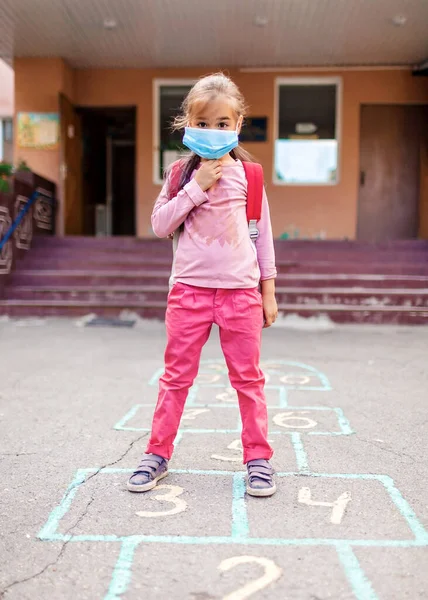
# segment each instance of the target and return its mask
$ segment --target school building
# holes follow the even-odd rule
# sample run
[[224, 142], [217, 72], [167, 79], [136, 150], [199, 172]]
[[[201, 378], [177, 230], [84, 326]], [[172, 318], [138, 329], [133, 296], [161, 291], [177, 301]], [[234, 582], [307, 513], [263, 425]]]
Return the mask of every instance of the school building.
[[[276, 240], [325, 240], [324, 246], [339, 239], [371, 244], [413, 241], [419, 266], [426, 263], [424, 240], [428, 240], [428, 6], [427, 0], [268, 0], [261, 2], [250, 0], [135, 0], [107, 1], [3, 0], [0, 24], [0, 55], [14, 68], [14, 162], [26, 165], [38, 176], [38, 188], [56, 195], [55, 236], [65, 240], [95, 238], [107, 240], [153, 238], [150, 220], [154, 200], [161, 189], [163, 170], [184, 151], [180, 134], [170, 132], [170, 124], [192, 83], [205, 74], [223, 70], [238, 84], [246, 99], [249, 112], [240, 138], [244, 146], [263, 166]], [[346, 264], [336, 267], [340, 275], [361, 260], [349, 255]], [[281, 245], [278, 256], [285, 262], [291, 251]], [[47, 220], [47, 200], [38, 214]], [[87, 251], [82, 240], [78, 246], [83, 258]], [[397, 262], [391, 250], [388, 260], [393, 262]], [[305, 272], [319, 268], [313, 264]]]
[[404, 2], [347, 0], [343, 2], [292, 1], [257, 3], [240, 1], [211, 3], [202, 0], [107, 3], [97, 0], [67, 4], [67, 12], [52, 0], [37, 4], [18, 0], [17, 5], [29, 6], [25, 15], [10, 1], [6, 1], [20, 20], [14, 44], [15, 113], [58, 113], [60, 117], [60, 145], [54, 149], [21, 148], [15, 135], [15, 160], [24, 159], [33, 170], [59, 184], [60, 204], [57, 233], [91, 235], [100, 232], [123, 235], [151, 236], [150, 213], [162, 179], [162, 168], [180, 152], [180, 136], [170, 134], [169, 124], [189, 86], [201, 75], [224, 69], [239, 84], [249, 106], [247, 125], [243, 132], [244, 145], [263, 164], [276, 237], [344, 238], [374, 241], [428, 237], [428, 173], [427, 140], [428, 80], [417, 67], [428, 57], [428, 4], [423, 0]]

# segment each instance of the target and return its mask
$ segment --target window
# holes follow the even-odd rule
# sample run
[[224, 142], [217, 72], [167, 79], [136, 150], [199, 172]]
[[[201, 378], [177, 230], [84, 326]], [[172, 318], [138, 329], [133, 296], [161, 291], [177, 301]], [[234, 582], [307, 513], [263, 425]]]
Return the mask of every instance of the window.
[[182, 102], [192, 86], [194, 82], [185, 80], [155, 80], [154, 85], [154, 105], [155, 109], [154, 146], [155, 150], [154, 159], [154, 182], [160, 185], [163, 181], [163, 175], [166, 168], [181, 156], [188, 153], [190, 151], [182, 145], [182, 140], [183, 134], [181, 131], [175, 132], [171, 131], [171, 127], [174, 117], [179, 113]]
[[13, 120], [11, 119], [5, 119], [3, 122], [3, 136], [4, 142], [12, 142], [13, 140]]
[[338, 183], [339, 131], [339, 116], [341, 81], [337, 78], [312, 79], [308, 78], [282, 78], [277, 80], [277, 109], [274, 157], [274, 182], [278, 184], [291, 185], [333, 185]]

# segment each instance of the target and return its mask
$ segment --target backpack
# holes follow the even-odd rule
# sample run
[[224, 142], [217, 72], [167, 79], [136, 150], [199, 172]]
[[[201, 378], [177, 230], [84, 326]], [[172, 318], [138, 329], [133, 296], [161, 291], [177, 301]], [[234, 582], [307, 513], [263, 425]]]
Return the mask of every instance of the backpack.
[[[255, 242], [259, 235], [257, 224], [261, 217], [264, 179], [262, 166], [257, 163], [242, 161], [247, 181], [247, 201], [246, 212], [249, 229], [249, 234], [252, 241]], [[171, 166], [169, 193], [169, 200], [175, 197], [180, 190], [179, 188], [181, 176], [181, 166], [179, 160]]]

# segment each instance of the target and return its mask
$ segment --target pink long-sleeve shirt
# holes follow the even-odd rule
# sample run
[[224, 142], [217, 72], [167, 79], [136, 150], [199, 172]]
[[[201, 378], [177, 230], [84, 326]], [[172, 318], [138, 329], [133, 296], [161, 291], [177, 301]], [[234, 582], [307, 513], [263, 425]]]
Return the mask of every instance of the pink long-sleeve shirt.
[[177, 282], [200, 287], [233, 289], [258, 287], [260, 280], [276, 278], [275, 256], [268, 201], [264, 190], [261, 218], [258, 222], [259, 236], [254, 245], [250, 238], [246, 214], [246, 202], [247, 182], [242, 162], [237, 160], [234, 164], [226, 164], [222, 166], [222, 176], [218, 182], [204, 193], [194, 178], [194, 172], [190, 181], [175, 197], [169, 200], [169, 183], [167, 179], [155, 204], [152, 216], [152, 228], [157, 237], [166, 237], [177, 230], [183, 224], [175, 254], [171, 277], [171, 284]]

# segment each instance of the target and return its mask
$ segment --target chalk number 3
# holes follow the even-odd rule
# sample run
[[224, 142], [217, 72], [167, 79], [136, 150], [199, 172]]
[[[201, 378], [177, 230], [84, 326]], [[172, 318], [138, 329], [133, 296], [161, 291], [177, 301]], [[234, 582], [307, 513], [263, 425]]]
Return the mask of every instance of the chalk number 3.
[[154, 495], [150, 498], [151, 500], [167, 502], [175, 506], [169, 510], [159, 511], [140, 511], [136, 512], [136, 516], [151, 518], [169, 516], [180, 513], [186, 510], [187, 504], [183, 499], [178, 497], [185, 491], [180, 486], [170, 485], [161, 485], [156, 488], [158, 490], [169, 490], [167, 493]]

